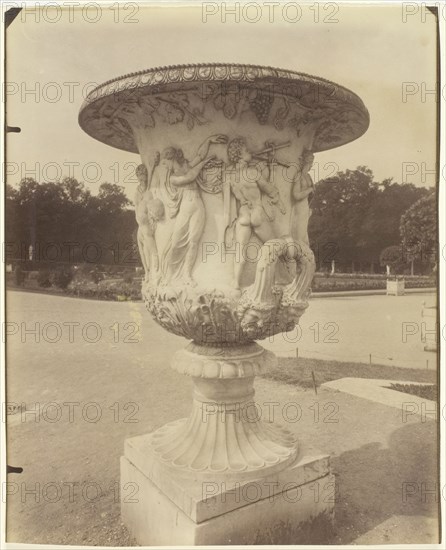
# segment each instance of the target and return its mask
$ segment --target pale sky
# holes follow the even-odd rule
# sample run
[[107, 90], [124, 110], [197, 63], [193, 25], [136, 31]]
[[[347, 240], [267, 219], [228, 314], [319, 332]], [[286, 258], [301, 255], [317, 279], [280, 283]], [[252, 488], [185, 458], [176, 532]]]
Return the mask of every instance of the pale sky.
[[[271, 12], [267, 5], [259, 1], [260, 12], [253, 8], [244, 13], [240, 5], [240, 22], [235, 22], [233, 14], [224, 14], [222, 5], [212, 1], [207, 8], [210, 13], [205, 22], [202, 7], [160, 7], [149, 6], [116, 10], [102, 3], [100, 10], [41, 11], [38, 22], [35, 14], [21, 12], [7, 31], [7, 124], [21, 127], [21, 134], [9, 134], [7, 143], [8, 183], [15, 184], [25, 175], [34, 176], [42, 182], [71, 174], [95, 192], [100, 182], [107, 181], [123, 185], [132, 197], [134, 186], [133, 167], [140, 162], [139, 156], [112, 148], [93, 139], [80, 129], [77, 118], [85, 94], [97, 83], [128, 73], [162, 65], [202, 62], [231, 62], [268, 65], [307, 73], [329, 79], [350, 89], [361, 97], [369, 111], [371, 122], [366, 134], [354, 142], [315, 156], [315, 180], [332, 175], [335, 171], [365, 165], [372, 169], [378, 182], [387, 177], [426, 186], [436, 185], [434, 171], [436, 155], [436, 96], [427, 92], [436, 88], [436, 20], [429, 13], [403, 14], [401, 5], [387, 5], [367, 7], [342, 4], [320, 5], [319, 14], [309, 8], [315, 3], [301, 3], [300, 17], [293, 5], [285, 12], [282, 4]], [[260, 15], [259, 21], [249, 23]]]

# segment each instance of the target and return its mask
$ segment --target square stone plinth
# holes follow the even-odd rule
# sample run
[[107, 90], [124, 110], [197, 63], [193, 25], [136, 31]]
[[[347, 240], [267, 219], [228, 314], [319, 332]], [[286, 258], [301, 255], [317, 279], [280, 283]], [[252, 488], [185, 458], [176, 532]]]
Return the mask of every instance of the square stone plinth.
[[307, 449], [302, 449], [295, 463], [276, 474], [249, 480], [223, 481], [203, 480], [169, 470], [152, 457], [147, 445], [147, 436], [140, 436], [126, 440], [125, 455], [121, 459], [121, 507], [123, 521], [140, 545], [157, 546], [206, 545], [299, 544], [323, 544], [328, 542], [332, 531], [335, 495], [335, 479], [330, 472], [329, 457]]

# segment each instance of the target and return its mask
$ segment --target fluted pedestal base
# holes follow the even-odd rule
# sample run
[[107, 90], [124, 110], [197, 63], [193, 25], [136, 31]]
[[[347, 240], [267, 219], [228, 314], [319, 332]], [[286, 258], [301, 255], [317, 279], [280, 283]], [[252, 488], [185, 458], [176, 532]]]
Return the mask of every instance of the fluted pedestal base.
[[201, 480], [223, 481], [255, 478], [276, 472], [295, 461], [298, 451], [297, 439], [289, 430], [261, 419], [262, 410], [254, 401], [254, 377], [276, 361], [275, 356], [255, 343], [247, 345], [218, 348], [191, 344], [173, 357], [173, 369], [192, 377], [194, 385], [192, 412], [189, 418], [171, 422], [149, 435], [147, 439], [148, 453], [161, 463], [167, 472]]

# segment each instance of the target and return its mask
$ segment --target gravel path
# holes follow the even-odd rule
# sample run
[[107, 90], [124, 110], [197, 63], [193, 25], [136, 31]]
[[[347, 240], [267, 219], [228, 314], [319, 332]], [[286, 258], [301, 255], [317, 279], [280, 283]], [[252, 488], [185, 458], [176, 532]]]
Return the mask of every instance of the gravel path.
[[[174, 351], [184, 346], [184, 340], [169, 334], [155, 324], [146, 313], [142, 304], [101, 302], [16, 292], [8, 295], [8, 322], [17, 323], [18, 331], [8, 341], [7, 401], [17, 403], [17, 413], [8, 416], [8, 464], [24, 467], [23, 474], [9, 474], [9, 503], [7, 521], [8, 541], [25, 543], [123, 546], [135, 544], [121, 522], [118, 493], [119, 463], [125, 438], [150, 431], [169, 421], [189, 414], [192, 382], [169, 369], [168, 362]], [[265, 418], [269, 419], [268, 411], [275, 410], [274, 419], [297, 432], [304, 448], [311, 446], [332, 455], [332, 466], [337, 477], [336, 538], [333, 543], [349, 543], [376, 528], [375, 544], [385, 541], [384, 530], [377, 527], [386, 522], [396, 523], [392, 536], [400, 535], [400, 542], [427, 543], [436, 541], [437, 505], [421, 488], [434, 488], [436, 481], [436, 422], [414, 417], [403, 423], [401, 411], [326, 389], [320, 389], [318, 393], [259, 378], [256, 383], [257, 398]], [[415, 516], [422, 528], [408, 538], [404, 520]], [[24, 329], [39, 328], [40, 343]], [[411, 487], [413, 494], [403, 496], [402, 487]], [[103, 335], [94, 344], [99, 326]], [[72, 339], [67, 323], [72, 323]], [[319, 497], [325, 498], [323, 486]]]

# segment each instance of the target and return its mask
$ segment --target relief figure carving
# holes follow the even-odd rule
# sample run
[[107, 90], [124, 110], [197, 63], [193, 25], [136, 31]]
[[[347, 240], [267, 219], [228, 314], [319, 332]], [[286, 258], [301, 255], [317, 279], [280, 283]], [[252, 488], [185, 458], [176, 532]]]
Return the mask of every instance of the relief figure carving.
[[294, 169], [294, 173], [292, 177], [293, 182], [291, 194], [292, 206], [291, 212], [290, 229], [291, 236], [297, 241], [301, 241], [308, 245], [309, 244], [308, 231], [308, 223], [311, 213], [310, 207], [311, 197], [314, 191], [314, 184], [309, 172], [312, 167], [314, 159], [313, 153], [309, 150], [304, 150], [298, 164]]
[[156, 154], [153, 160], [151, 173], [149, 174], [145, 165], [141, 163], [136, 169], [136, 175], [139, 183], [135, 195], [135, 216], [138, 224], [137, 237], [137, 242], [139, 251], [145, 274], [145, 279], [146, 283], [150, 279], [157, 281], [159, 274], [159, 257], [155, 237], [156, 225], [164, 216], [164, 205], [160, 200], [154, 197], [150, 187], [154, 170], [159, 161], [159, 155]]
[[164, 285], [173, 281], [181, 281], [182, 284], [195, 285], [192, 275], [192, 271], [197, 257], [199, 241], [203, 232], [205, 221], [205, 210], [198, 185], [196, 181], [205, 164], [215, 157], [207, 156], [211, 145], [225, 143], [227, 138], [222, 135], [215, 135], [206, 139], [199, 148], [194, 158], [190, 161], [185, 158], [182, 149], [173, 147], [166, 148], [161, 155], [160, 165], [156, 172], [156, 187], [167, 209], [169, 218], [173, 219], [172, 231], [167, 244], [161, 255], [160, 267]]
[[[238, 305], [238, 313], [242, 329], [248, 336], [255, 338], [269, 330], [270, 334], [274, 333], [272, 324], [276, 322], [278, 311], [283, 312], [282, 318], [296, 323], [308, 305], [308, 299], [310, 292], [310, 287], [315, 271], [314, 255], [306, 243], [296, 241], [290, 236], [285, 236], [267, 241], [262, 247], [260, 257], [257, 265], [254, 283], [243, 292]], [[276, 272], [279, 260], [295, 264], [295, 275], [291, 283], [284, 286], [276, 285]]]
[[[278, 190], [270, 180], [271, 174], [271, 167], [268, 162], [248, 149], [245, 138], [237, 137], [228, 144], [227, 154], [230, 164], [226, 169], [224, 206], [226, 222], [225, 239], [225, 245], [230, 248], [236, 242], [243, 251], [254, 234], [263, 243], [275, 237], [273, 227], [271, 222], [274, 221], [276, 207], [284, 214], [285, 210]], [[240, 261], [235, 263], [233, 287], [239, 289], [242, 282], [243, 270], [246, 263], [245, 255], [241, 253]], [[237, 204], [234, 206], [234, 198]]]

